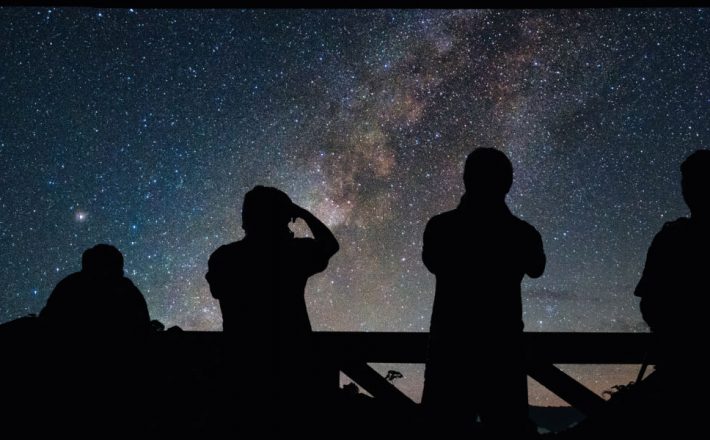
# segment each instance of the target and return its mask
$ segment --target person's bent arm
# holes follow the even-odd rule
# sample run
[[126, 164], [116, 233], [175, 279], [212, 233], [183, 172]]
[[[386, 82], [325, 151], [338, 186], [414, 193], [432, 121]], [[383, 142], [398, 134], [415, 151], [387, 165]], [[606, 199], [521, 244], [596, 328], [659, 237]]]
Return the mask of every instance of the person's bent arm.
[[526, 270], [527, 275], [533, 278], [538, 278], [543, 274], [546, 264], [546, 257], [544, 251], [541, 235], [535, 230], [533, 230], [533, 237], [530, 252], [531, 250], [530, 256]]
[[294, 208], [293, 219], [299, 218], [303, 219], [309, 228], [318, 246], [323, 258], [328, 259], [338, 252], [339, 248], [338, 241], [328, 227], [315, 216], [307, 210], [299, 206], [294, 204]]
[[652, 330], [657, 330], [663, 326], [663, 319], [667, 313], [663, 298], [668, 293], [663, 291], [666, 283], [664, 283], [665, 263], [663, 260], [664, 250], [669, 247], [666, 243], [662, 234], [658, 233], [654, 238], [649, 248], [641, 279], [639, 281], [634, 291], [634, 295], [641, 298], [640, 307], [643, 319], [649, 325]]
[[221, 256], [220, 249], [219, 249], [210, 256], [208, 263], [208, 271], [205, 277], [208, 282], [211, 294], [214, 298], [220, 300], [223, 296], [223, 290], [225, 285], [228, 285], [228, 280], [224, 280], [224, 276], [228, 271]]
[[439, 250], [439, 245], [438, 240], [434, 237], [435, 233], [433, 232], [434, 228], [431, 219], [427, 224], [423, 236], [422, 260], [425, 266], [431, 273], [435, 274], [439, 273], [441, 254]]

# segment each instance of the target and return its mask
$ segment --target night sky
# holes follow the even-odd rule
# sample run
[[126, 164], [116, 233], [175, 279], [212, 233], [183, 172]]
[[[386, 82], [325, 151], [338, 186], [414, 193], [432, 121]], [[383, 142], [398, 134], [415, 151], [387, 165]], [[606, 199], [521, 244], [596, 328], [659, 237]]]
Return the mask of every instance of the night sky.
[[[342, 247], [325, 272], [310, 279], [305, 296], [315, 330], [428, 331], [435, 279], [421, 263], [422, 232], [429, 217], [456, 206], [463, 190], [462, 173], [465, 156], [475, 147], [498, 147], [507, 153], [515, 167], [515, 182], [507, 200], [513, 212], [540, 230], [548, 259], [546, 274], [522, 285], [527, 331], [646, 331], [633, 295], [651, 239], [666, 221], [688, 214], [680, 193], [680, 162], [695, 149], [710, 147], [710, 30], [706, 9], [530, 11], [425, 11], [133, 10], [0, 8], [0, 322], [40, 311], [56, 282], [80, 268], [81, 251], [99, 242], [114, 243], [125, 255], [126, 273], [145, 294], [152, 318], [187, 329], [220, 330], [222, 317], [204, 278], [210, 253], [220, 245], [242, 238], [239, 216], [243, 194], [257, 183], [279, 187], [331, 227]], [[572, 369], [598, 390], [632, 379], [637, 367]], [[410, 378], [400, 383], [414, 396], [420, 391], [421, 366], [399, 368]], [[533, 389], [531, 401], [552, 402]], [[293, 227], [302, 235], [305, 224]]]

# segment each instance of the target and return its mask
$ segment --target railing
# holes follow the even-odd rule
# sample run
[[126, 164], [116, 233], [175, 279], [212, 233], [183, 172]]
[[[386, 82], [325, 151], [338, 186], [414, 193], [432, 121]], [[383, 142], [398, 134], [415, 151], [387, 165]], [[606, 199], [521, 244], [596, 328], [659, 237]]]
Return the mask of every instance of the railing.
[[[644, 362], [653, 364], [654, 360], [648, 353], [651, 344], [650, 333], [567, 333], [535, 332], [525, 334], [527, 366], [528, 375], [583, 413], [589, 414], [599, 409], [605, 402], [602, 398], [557, 368], [554, 364], [640, 364]], [[413, 406], [417, 405], [367, 364], [370, 363], [402, 363], [425, 364], [428, 333], [324, 332], [315, 332], [315, 341], [325, 359], [331, 359], [330, 369], [334, 386], [339, 383], [339, 371], [343, 372], [376, 398], [385, 400], [394, 405]], [[181, 342], [203, 351], [210, 351], [220, 346], [221, 332], [182, 332], [180, 338]], [[169, 338], [169, 331], [158, 338]]]
[[[240, 354], [239, 338], [235, 338], [234, 346], [225, 344], [223, 332], [184, 331], [175, 328], [153, 333], [149, 349], [141, 359], [144, 397], [157, 401], [151, 409], [151, 423], [161, 430], [175, 429], [177, 435], [184, 434], [183, 429], [201, 432], [219, 427], [224, 414], [219, 410], [231, 404], [227, 389], [242, 381], [272, 381], [267, 367], [262, 375], [258, 369], [251, 368], [245, 377], [234, 377], [228, 359], [251, 362], [258, 366], [259, 360], [239, 357], [253, 355], [246, 352]], [[646, 333], [525, 333], [526, 367], [529, 375], [580, 411], [588, 415], [600, 410], [605, 403], [603, 399], [557, 368], [555, 364], [654, 364], [655, 360], [648, 351], [651, 346], [651, 335]], [[314, 338], [319, 351], [319, 371], [335, 390], [340, 386], [340, 372], [344, 373], [374, 397], [376, 403], [385, 404], [387, 418], [393, 414], [414, 416], [416, 421], [419, 406], [373, 369], [368, 363], [391, 363], [424, 364], [426, 360], [428, 333], [315, 332]], [[10, 403], [18, 420], [36, 411], [37, 403], [46, 397], [53, 376], [48, 372], [71, 365], [71, 358], [57, 362], [55, 350], [47, 350], [46, 339], [34, 318], [28, 317], [0, 325], [0, 346], [3, 350], [0, 372], [3, 395], [1, 400]], [[101, 330], [88, 329], [86, 334], [98, 336], [85, 341], [89, 350], [91, 344], [100, 343]], [[251, 333], [243, 335], [244, 340], [257, 336]], [[111, 371], [107, 377], [121, 372]], [[380, 404], [368, 408], [384, 408]], [[13, 418], [5, 414], [5, 421]], [[106, 385], [97, 382], [97, 388]], [[206, 405], [194, 403], [211, 402]]]

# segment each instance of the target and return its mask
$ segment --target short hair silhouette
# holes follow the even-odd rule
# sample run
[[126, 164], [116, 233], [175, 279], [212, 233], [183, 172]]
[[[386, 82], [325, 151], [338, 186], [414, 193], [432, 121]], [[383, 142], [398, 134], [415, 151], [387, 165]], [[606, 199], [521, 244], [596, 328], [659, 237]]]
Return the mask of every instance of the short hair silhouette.
[[117, 248], [111, 245], [105, 244], [99, 244], [86, 250], [82, 255], [82, 272], [98, 275], [123, 276], [124, 263], [123, 256]]
[[[140, 430], [148, 425], [147, 405], [149, 383], [145, 381], [148, 343], [151, 329], [150, 316], [144, 296], [131, 280], [124, 276], [124, 257], [117, 248], [108, 244], [99, 244], [85, 250], [81, 257], [81, 271], [67, 275], [55, 286], [39, 316], [44, 335], [44, 345], [47, 359], [61, 359], [45, 370], [43, 397], [49, 410], [47, 426], [53, 426], [53, 432], [79, 433], [80, 437], [112, 426], [121, 434]], [[66, 405], [65, 396], [72, 394], [72, 405]], [[81, 418], [82, 424], [75, 423], [77, 417]]]
[[706, 213], [710, 210], [710, 150], [697, 150], [686, 159], [681, 165], [682, 181], [682, 188], [683, 198], [693, 214]]
[[[433, 216], [426, 225], [423, 238], [422, 260], [427, 269], [436, 276], [435, 295], [432, 311], [422, 404], [436, 429], [451, 432], [450, 436], [461, 437], [459, 430], [472, 428], [476, 417], [480, 418], [486, 438], [523, 437], [530, 431], [524, 358], [521, 282], [525, 275], [535, 278], [543, 273], [546, 261], [541, 236], [533, 226], [512, 214], [506, 204], [505, 197], [512, 185], [513, 171], [511, 162], [502, 151], [491, 148], [477, 148], [468, 155], [464, 171], [464, 181], [466, 189], [457, 208]], [[465, 364], [470, 376], [464, 385], [451, 374]], [[476, 362], [466, 363], [469, 349], [475, 352]]]
[[494, 148], [487, 148], [481, 147], [474, 150], [468, 155], [466, 160], [463, 177], [466, 191], [479, 194], [486, 194], [492, 196], [505, 196], [511, 188], [513, 180], [513, 168], [512, 164], [506, 155], [501, 151]]
[[[639, 397], [623, 398], [633, 409], [629, 411], [644, 412], [642, 421], [650, 420], [654, 435], [667, 432], [666, 437], [684, 438], [706, 426], [704, 419], [707, 405], [678, 405], [678, 402], [690, 402], [706, 398], [710, 393], [708, 384], [704, 349], [707, 345], [708, 333], [707, 317], [710, 306], [707, 295], [710, 283], [707, 272], [710, 262], [710, 199], [710, 150], [696, 150], [681, 165], [681, 184], [683, 197], [692, 214], [666, 222], [653, 239], [648, 249], [642, 275], [634, 291], [635, 296], [640, 297], [640, 309], [643, 318], [649, 326], [654, 336], [649, 352], [654, 358], [655, 371], [642, 380], [635, 392]], [[637, 429], [634, 435], [643, 438], [644, 434]], [[635, 419], [624, 415], [624, 421]], [[621, 431], [613, 427], [616, 434]]]
[[266, 232], [273, 231], [285, 228], [292, 218], [292, 209], [293, 203], [286, 193], [276, 188], [258, 185], [245, 194], [242, 209], [242, 227], [247, 234], [263, 231]]
[[[329, 387], [321, 374], [322, 366], [313, 338], [305, 297], [305, 288], [310, 277], [326, 269], [330, 259], [339, 249], [337, 239], [323, 222], [307, 210], [293, 203], [285, 193], [273, 187], [257, 186], [245, 194], [242, 209], [242, 227], [246, 234], [242, 239], [219, 247], [209, 257], [206, 277], [213, 297], [219, 300], [225, 337], [225, 367], [222, 377], [226, 395], [234, 396], [236, 405], [242, 408], [238, 430], [250, 434], [255, 428], [279, 431], [285, 426], [292, 432], [312, 433], [308, 423], [308, 415], [319, 412], [331, 394]], [[312, 237], [296, 237], [288, 226], [289, 221], [299, 218], [310, 230]], [[225, 399], [219, 422], [231, 425], [231, 407]], [[258, 377], [268, 377], [267, 381], [259, 381]]]

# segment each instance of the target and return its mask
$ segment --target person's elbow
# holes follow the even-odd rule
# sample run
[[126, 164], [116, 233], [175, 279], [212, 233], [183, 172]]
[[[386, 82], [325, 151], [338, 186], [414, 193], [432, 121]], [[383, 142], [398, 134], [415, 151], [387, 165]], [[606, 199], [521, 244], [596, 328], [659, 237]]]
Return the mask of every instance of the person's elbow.
[[340, 249], [340, 246], [337, 240], [333, 240], [329, 250], [330, 256], [331, 257], [337, 253]]
[[546, 259], [544, 255], [536, 261], [532, 263], [526, 272], [530, 278], [537, 278], [541, 276], [544, 272], [546, 264]]
[[634, 296], [642, 298], [657, 297], [659, 292], [657, 290], [658, 280], [655, 280], [651, 277], [649, 277], [644, 273], [634, 290]]
[[439, 266], [438, 259], [433, 256], [430, 251], [422, 251], [422, 262], [429, 272], [436, 275], [439, 271]]
[[340, 246], [337, 240], [333, 238], [333, 239], [328, 241], [323, 247], [322, 251], [323, 255], [326, 259], [326, 261], [330, 259], [333, 256], [340, 250]]
[[319, 273], [325, 270], [328, 266], [330, 259], [338, 252], [340, 248], [337, 240], [333, 240], [326, 243], [321, 244], [316, 254], [314, 254], [312, 260], [313, 264], [311, 267], [312, 273]]

